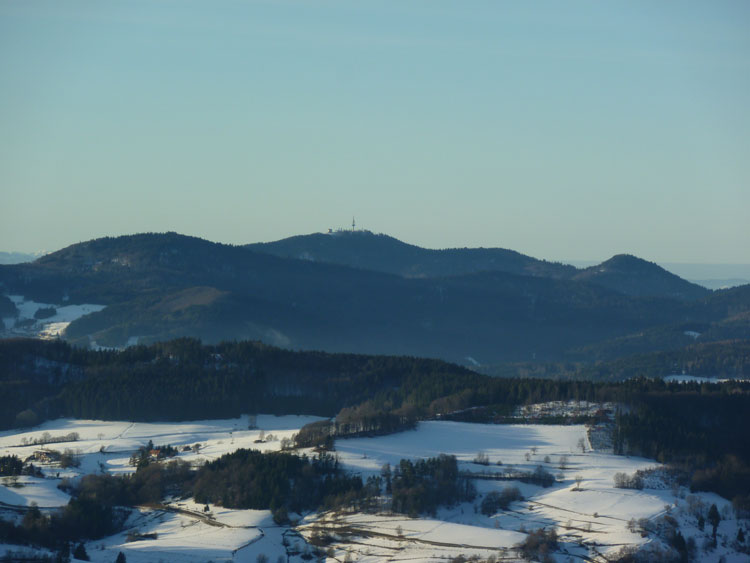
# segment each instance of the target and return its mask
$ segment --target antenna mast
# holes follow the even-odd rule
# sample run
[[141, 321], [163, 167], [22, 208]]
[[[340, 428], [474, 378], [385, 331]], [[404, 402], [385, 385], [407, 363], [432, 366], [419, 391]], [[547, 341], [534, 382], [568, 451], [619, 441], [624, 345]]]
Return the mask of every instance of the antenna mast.
[[354, 216], [353, 215], [352, 224], [352, 232], [356, 231], [355, 230], [355, 227], [356, 225]]

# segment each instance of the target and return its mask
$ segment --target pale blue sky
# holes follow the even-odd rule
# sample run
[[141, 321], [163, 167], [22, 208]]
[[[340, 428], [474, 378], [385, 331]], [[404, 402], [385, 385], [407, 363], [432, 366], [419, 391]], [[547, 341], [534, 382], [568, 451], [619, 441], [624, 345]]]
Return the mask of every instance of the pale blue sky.
[[349, 224], [354, 214], [360, 226], [427, 247], [500, 246], [548, 259], [603, 259], [624, 251], [655, 261], [748, 263], [750, 252], [750, 2], [617, 2], [267, 1], [1, 1], [0, 8], [0, 250], [52, 250], [97, 236], [172, 230], [230, 244], [270, 240]]

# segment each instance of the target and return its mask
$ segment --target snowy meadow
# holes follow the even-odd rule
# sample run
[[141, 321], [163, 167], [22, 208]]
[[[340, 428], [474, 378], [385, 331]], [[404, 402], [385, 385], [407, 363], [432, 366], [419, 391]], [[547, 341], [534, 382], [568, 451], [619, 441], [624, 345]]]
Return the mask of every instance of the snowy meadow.
[[[403, 460], [429, 459], [444, 454], [455, 456], [460, 474], [474, 483], [476, 499], [440, 508], [434, 513], [411, 517], [392, 512], [386, 493], [368, 512], [342, 509], [293, 514], [288, 524], [276, 524], [269, 510], [233, 510], [214, 504], [198, 504], [192, 498], [168, 497], [160, 506], [140, 506], [130, 512], [120, 533], [84, 544], [91, 561], [111, 562], [121, 551], [129, 561], [304, 561], [314, 558], [332, 561], [449, 561], [460, 557], [512, 562], [524, 558], [519, 546], [540, 530], [556, 532], [555, 548], [536, 555], [555, 561], [607, 561], [636, 548], [663, 558], [673, 549], [662, 536], [665, 528], [676, 527], [703, 561], [748, 561], [731, 547], [742, 523], [735, 520], [729, 501], [710, 493], [692, 494], [653, 460], [621, 456], [593, 449], [584, 425], [497, 425], [425, 420], [414, 429], [385, 436], [337, 439], [334, 453], [341, 467], [366, 479], [380, 477]], [[134, 474], [133, 454], [144, 446], [171, 445], [176, 451], [174, 458], [196, 466], [242, 448], [277, 452], [306, 424], [320, 419], [315, 417], [259, 415], [234, 419], [175, 423], [141, 423], [62, 419], [20, 432], [0, 433], [0, 454], [32, 461], [41, 471], [39, 476], [6, 477], [0, 490], [0, 508], [5, 518], [21, 521], [32, 505], [51, 512], [71, 499], [66, 489], [86, 474]], [[700, 527], [699, 518], [714, 503], [722, 516], [717, 528], [717, 548], [701, 551], [711, 536], [711, 525]], [[640, 488], [616, 488], [616, 475], [641, 476]], [[496, 498], [511, 488], [518, 496], [500, 509], [486, 500]], [[546, 487], [522, 477], [536, 472], [553, 476]], [[67, 452], [74, 463], [61, 463], [60, 456]], [[27, 551], [31, 548], [5, 546], [6, 551]], [[312, 450], [296, 451], [314, 457]]]

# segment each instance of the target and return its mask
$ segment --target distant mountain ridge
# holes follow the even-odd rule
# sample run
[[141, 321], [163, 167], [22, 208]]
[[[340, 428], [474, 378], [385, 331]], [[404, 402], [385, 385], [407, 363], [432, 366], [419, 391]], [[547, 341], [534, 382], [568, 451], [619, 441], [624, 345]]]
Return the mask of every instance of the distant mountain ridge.
[[572, 266], [536, 259], [511, 250], [499, 248], [485, 248], [427, 249], [406, 243], [385, 234], [377, 234], [367, 231], [337, 231], [329, 234], [319, 233], [291, 237], [274, 242], [247, 244], [245, 248], [282, 257], [332, 263], [394, 274], [405, 277], [450, 277], [486, 271], [500, 271], [517, 274], [562, 279], [571, 277], [577, 269]]
[[282, 257], [332, 263], [394, 274], [406, 277], [450, 277], [489, 271], [497, 271], [530, 276], [583, 281], [597, 284], [628, 295], [663, 297], [684, 300], [700, 299], [709, 295], [710, 290], [687, 281], [657, 265], [631, 255], [617, 255], [602, 263], [582, 270], [570, 265], [533, 258], [514, 251], [500, 248], [461, 248], [434, 250], [411, 245], [384, 234], [375, 234], [368, 231], [337, 231], [329, 234], [318, 233], [291, 237], [274, 242], [249, 244], [245, 248]]
[[0, 251], [0, 264], [15, 264], [19, 263], [30, 262], [45, 254], [44, 252], [30, 253]]
[[[744, 292], [720, 292], [698, 300], [631, 295], [584, 280], [528, 275], [490, 270], [450, 276], [412, 277], [306, 259], [280, 257], [243, 247], [220, 244], [174, 233], [148, 234], [104, 238], [73, 245], [28, 264], [0, 266], [0, 294], [20, 295], [44, 304], [85, 303], [107, 305], [103, 310], [75, 319], [64, 332], [66, 340], [118, 347], [134, 342], [148, 343], [187, 335], [207, 341], [253, 339], [288, 348], [379, 354], [415, 355], [464, 362], [468, 356], [481, 363], [566, 357], [566, 352], [663, 327], [687, 324], [719, 326], [733, 310], [740, 317], [723, 325], [723, 339], [744, 328], [744, 307], [750, 300]], [[421, 249], [372, 234], [368, 241], [422, 256]], [[637, 260], [626, 267], [659, 274], [659, 268]], [[534, 266], [534, 260], [512, 252], [513, 259]], [[468, 261], [471, 267], [487, 262]]]

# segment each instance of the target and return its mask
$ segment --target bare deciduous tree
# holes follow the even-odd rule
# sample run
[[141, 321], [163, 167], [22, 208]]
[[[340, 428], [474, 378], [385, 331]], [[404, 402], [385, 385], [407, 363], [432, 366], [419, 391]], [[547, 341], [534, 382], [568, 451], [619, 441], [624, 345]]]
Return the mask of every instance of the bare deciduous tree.
[[580, 491], [580, 486], [583, 478], [582, 475], [578, 474], [575, 477], [576, 487], [575, 491], [576, 490]]

